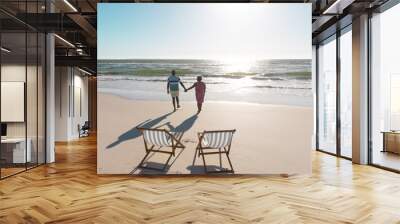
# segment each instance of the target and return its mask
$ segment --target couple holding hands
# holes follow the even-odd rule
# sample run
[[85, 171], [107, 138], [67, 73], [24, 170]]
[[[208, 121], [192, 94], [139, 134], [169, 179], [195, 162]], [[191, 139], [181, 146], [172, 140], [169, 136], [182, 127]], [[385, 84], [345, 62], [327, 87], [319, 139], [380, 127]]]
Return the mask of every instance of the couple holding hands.
[[171, 74], [168, 78], [167, 83], [167, 94], [171, 94], [173, 107], [176, 112], [176, 108], [180, 108], [179, 99], [179, 84], [184, 88], [185, 92], [186, 92], [194, 88], [195, 88], [195, 92], [198, 110], [197, 114], [198, 113], [200, 113], [202, 108], [202, 105], [204, 101], [205, 92], [206, 90], [206, 86], [204, 82], [202, 82], [202, 78], [201, 76], [197, 76], [197, 82], [194, 83], [191, 87], [187, 88], [184, 85], [180, 79], [176, 74], [175, 70], [172, 70]]

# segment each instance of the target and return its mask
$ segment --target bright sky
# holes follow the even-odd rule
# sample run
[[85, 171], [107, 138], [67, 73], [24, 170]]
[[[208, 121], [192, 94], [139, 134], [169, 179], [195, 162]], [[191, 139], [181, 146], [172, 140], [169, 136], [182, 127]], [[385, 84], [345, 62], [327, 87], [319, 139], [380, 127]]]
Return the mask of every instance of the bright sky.
[[271, 4], [252, 3], [174, 4], [154, 4], [149, 3], [137, 4], [128, 4], [103, 3], [98, 5], [98, 59], [105, 59], [234, 59], [244, 59], [248, 60], [277, 58], [281, 59], [294, 58], [311, 59], [311, 4]]

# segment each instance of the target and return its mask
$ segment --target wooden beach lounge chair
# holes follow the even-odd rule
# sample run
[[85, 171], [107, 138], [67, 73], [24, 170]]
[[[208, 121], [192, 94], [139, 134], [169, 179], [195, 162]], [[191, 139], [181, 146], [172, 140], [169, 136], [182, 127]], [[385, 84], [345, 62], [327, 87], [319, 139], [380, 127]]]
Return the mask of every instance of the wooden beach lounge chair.
[[[207, 173], [234, 173], [233, 167], [229, 155], [233, 138], [233, 134], [237, 131], [235, 130], [216, 130], [214, 131], [203, 131], [202, 133], [198, 133], [198, 144], [196, 150], [198, 150], [198, 157], [202, 156], [204, 167], [204, 171]], [[231, 169], [224, 169], [217, 171], [211, 171], [207, 170], [207, 166], [205, 156], [210, 154], [218, 154], [220, 155], [225, 154], [228, 160]], [[220, 161], [222, 164], [221, 160]]]
[[[147, 158], [151, 152], [168, 154], [170, 155], [167, 161], [164, 166], [161, 170], [165, 170], [172, 156], [175, 156], [175, 152], [177, 148], [185, 148], [185, 146], [181, 143], [181, 139], [184, 133], [176, 132], [170, 132], [164, 129], [160, 129], [142, 128], [139, 127], [138, 129], [142, 134], [144, 140], [144, 144], [146, 152], [145, 156], [140, 163], [138, 167], [143, 168], [153, 169], [160, 170], [160, 169], [144, 166], [143, 165]], [[163, 148], [170, 148], [170, 150], [160, 150]]]

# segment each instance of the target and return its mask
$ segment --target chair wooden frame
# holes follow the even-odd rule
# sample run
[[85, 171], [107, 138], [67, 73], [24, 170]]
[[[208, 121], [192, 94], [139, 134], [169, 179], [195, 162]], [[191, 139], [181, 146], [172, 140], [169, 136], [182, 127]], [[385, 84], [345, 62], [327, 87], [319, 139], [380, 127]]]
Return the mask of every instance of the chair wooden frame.
[[[183, 135], [183, 133], [177, 132], [172, 132], [165, 130], [167, 129], [162, 129], [142, 128], [138, 127], [137, 129], [140, 131], [143, 137], [144, 144], [146, 152], [145, 156], [144, 157], [141, 161], [138, 166], [140, 168], [159, 170], [163, 171], [167, 167], [172, 156], [175, 156], [175, 152], [177, 148], [181, 148], [182, 149], [186, 147], [182, 144], [181, 139]], [[164, 146], [160, 146], [158, 149], [154, 149], [155, 145], [150, 146], [143, 135], [144, 131], [160, 131], [164, 132], [170, 137], [171, 141], [171, 146], [167, 146], [173, 149], [171, 150], [173, 151], [159, 150]], [[169, 156], [167, 161], [162, 169], [160, 169], [149, 167], [143, 166], [143, 162], [144, 163], [151, 152], [168, 154], [171, 156]]]
[[[231, 149], [232, 141], [233, 137], [232, 138], [227, 146], [219, 148], [207, 147], [202, 145], [202, 142], [205, 134], [210, 133], [216, 133], [231, 132], [233, 136], [233, 135], [236, 131], [236, 129], [231, 129], [233, 130], [221, 130], [205, 131], [198, 133], [198, 141], [199, 141], [196, 148], [196, 151], [198, 151], [198, 157], [202, 157], [204, 168], [205, 173], [234, 173], [234, 171], [229, 155]], [[225, 154], [229, 163], [231, 169], [224, 170], [218, 171], [208, 171], [207, 169], [207, 165], [205, 159], [205, 155], [209, 155], [212, 154], [217, 154], [222, 155], [220, 154]], [[205, 152], [204, 149], [218, 149], [218, 151]]]

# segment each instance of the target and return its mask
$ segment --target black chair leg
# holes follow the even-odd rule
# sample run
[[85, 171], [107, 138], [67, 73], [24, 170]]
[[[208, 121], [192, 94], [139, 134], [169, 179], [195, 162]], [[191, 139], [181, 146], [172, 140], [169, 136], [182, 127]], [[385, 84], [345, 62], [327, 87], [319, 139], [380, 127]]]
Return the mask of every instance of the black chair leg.
[[139, 164], [138, 167], [143, 168], [147, 168], [143, 166], [143, 164], [150, 153], [150, 151], [147, 151], [146, 154]]
[[171, 159], [173, 155], [171, 153], [167, 161], [162, 169], [164, 172], [167, 167], [168, 167], [170, 159]]
[[207, 173], [208, 173], [206, 165], [204, 153], [202, 149], [200, 148], [199, 150], [202, 152], [198, 152], [201, 154], [203, 162], [204, 168], [204, 172]]
[[199, 158], [201, 155], [199, 146], [196, 150], [197, 150], [198, 156]]
[[234, 171], [230, 158], [228, 153], [226, 153], [227, 158], [230, 166], [231, 168], [231, 172], [234, 173]]

